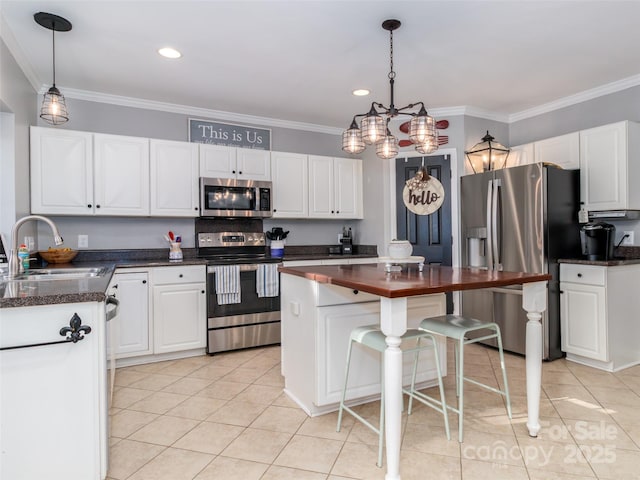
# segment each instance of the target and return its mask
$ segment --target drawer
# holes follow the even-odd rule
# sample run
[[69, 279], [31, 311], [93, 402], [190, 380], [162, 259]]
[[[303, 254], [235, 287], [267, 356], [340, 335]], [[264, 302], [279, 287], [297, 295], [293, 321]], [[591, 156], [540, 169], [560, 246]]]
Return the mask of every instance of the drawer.
[[567, 282], [594, 285], [604, 286], [606, 277], [606, 267], [600, 266], [573, 264], [568, 264], [562, 263], [560, 266], [560, 282]]
[[318, 290], [317, 289], [316, 305], [318, 306], [339, 305], [375, 301], [379, 301], [379, 297], [375, 295], [339, 286], [324, 284], [317, 284]]
[[192, 266], [158, 267], [152, 269], [152, 276], [154, 285], [190, 283], [206, 283], [206, 271], [204, 265], [194, 265]]

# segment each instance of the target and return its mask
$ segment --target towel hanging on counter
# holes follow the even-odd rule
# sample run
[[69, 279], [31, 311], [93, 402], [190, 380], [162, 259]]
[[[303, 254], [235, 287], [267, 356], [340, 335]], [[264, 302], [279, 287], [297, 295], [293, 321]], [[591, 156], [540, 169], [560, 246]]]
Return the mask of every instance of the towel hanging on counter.
[[258, 264], [258, 268], [256, 272], [256, 290], [258, 297], [277, 297], [279, 294], [279, 283], [278, 264]]
[[239, 265], [227, 265], [225, 266], [214, 266], [213, 270], [215, 274], [215, 288], [217, 296], [217, 303], [221, 305], [241, 303], [240, 274], [240, 269]]

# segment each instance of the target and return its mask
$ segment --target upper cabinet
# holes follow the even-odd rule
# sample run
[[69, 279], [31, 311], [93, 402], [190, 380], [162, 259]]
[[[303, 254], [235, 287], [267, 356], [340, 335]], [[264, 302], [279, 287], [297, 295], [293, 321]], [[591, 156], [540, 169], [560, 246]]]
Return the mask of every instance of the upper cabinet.
[[114, 135], [94, 134], [94, 187], [95, 215], [149, 216], [149, 140], [145, 138]]
[[363, 217], [362, 190], [362, 161], [358, 159], [339, 158], [309, 155], [308, 159], [309, 165], [309, 217], [316, 218], [345, 218], [358, 219]]
[[534, 162], [542, 162], [554, 164], [566, 169], [576, 169], [580, 168], [580, 132], [574, 132], [572, 133], [538, 141], [534, 143]]
[[149, 215], [149, 202], [148, 179], [149, 160], [148, 139], [144, 138], [94, 134], [83, 132], [36, 127], [31, 127], [31, 213], [74, 215], [113, 215], [144, 216]]
[[200, 144], [200, 176], [211, 178], [225, 178], [263, 180], [271, 180], [270, 151], [254, 149], [246, 149], [207, 144]]
[[586, 210], [596, 211], [601, 210], [640, 209], [640, 190], [633, 188], [631, 182], [640, 178], [640, 163], [636, 160], [640, 152], [640, 124], [633, 122], [625, 121], [617, 123], [580, 131], [580, 162], [581, 202]]
[[31, 173], [31, 213], [38, 214], [84, 215], [93, 214], [93, 164], [92, 159], [93, 133], [37, 127], [31, 127]]
[[510, 148], [510, 152], [507, 161], [507, 167], [511, 167], [523, 165], [533, 163], [534, 153], [534, 143], [522, 144], [524, 145], [515, 146]]
[[198, 144], [192, 143], [150, 139], [150, 213], [154, 216], [195, 217], [199, 215], [199, 186], [198, 182], [199, 170]]
[[308, 156], [303, 154], [280, 152], [271, 152], [271, 166], [273, 213], [273, 218], [304, 218], [308, 216], [309, 187], [308, 189]]

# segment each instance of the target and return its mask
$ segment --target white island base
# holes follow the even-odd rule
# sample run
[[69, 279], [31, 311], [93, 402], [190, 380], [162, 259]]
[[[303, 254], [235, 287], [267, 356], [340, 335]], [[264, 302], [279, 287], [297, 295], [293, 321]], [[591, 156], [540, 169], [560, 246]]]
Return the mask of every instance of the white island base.
[[[380, 297], [371, 294], [329, 284], [321, 284], [305, 278], [289, 275], [281, 275], [281, 287], [282, 373], [285, 379], [285, 393], [310, 416], [321, 415], [338, 409], [343, 386], [347, 351], [351, 331], [358, 326], [380, 324]], [[347, 394], [347, 403], [351, 405], [372, 401], [380, 397], [381, 357], [379, 353], [361, 345], [354, 345]], [[446, 314], [445, 294], [408, 297], [407, 308], [408, 328], [417, 328], [423, 318]], [[437, 384], [437, 372], [433, 354], [428, 348], [420, 353], [417, 383], [421, 388]], [[403, 384], [409, 385], [414, 356], [407, 353], [404, 357]], [[440, 339], [438, 345], [442, 374], [446, 376], [446, 339]]]

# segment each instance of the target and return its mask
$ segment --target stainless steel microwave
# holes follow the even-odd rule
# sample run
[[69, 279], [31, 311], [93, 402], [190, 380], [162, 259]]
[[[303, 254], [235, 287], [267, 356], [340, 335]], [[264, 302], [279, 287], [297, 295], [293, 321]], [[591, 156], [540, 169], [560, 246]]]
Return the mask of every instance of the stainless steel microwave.
[[200, 215], [204, 217], [272, 217], [272, 204], [271, 200], [272, 182], [268, 181], [240, 180], [224, 178], [208, 178], [200, 177]]

